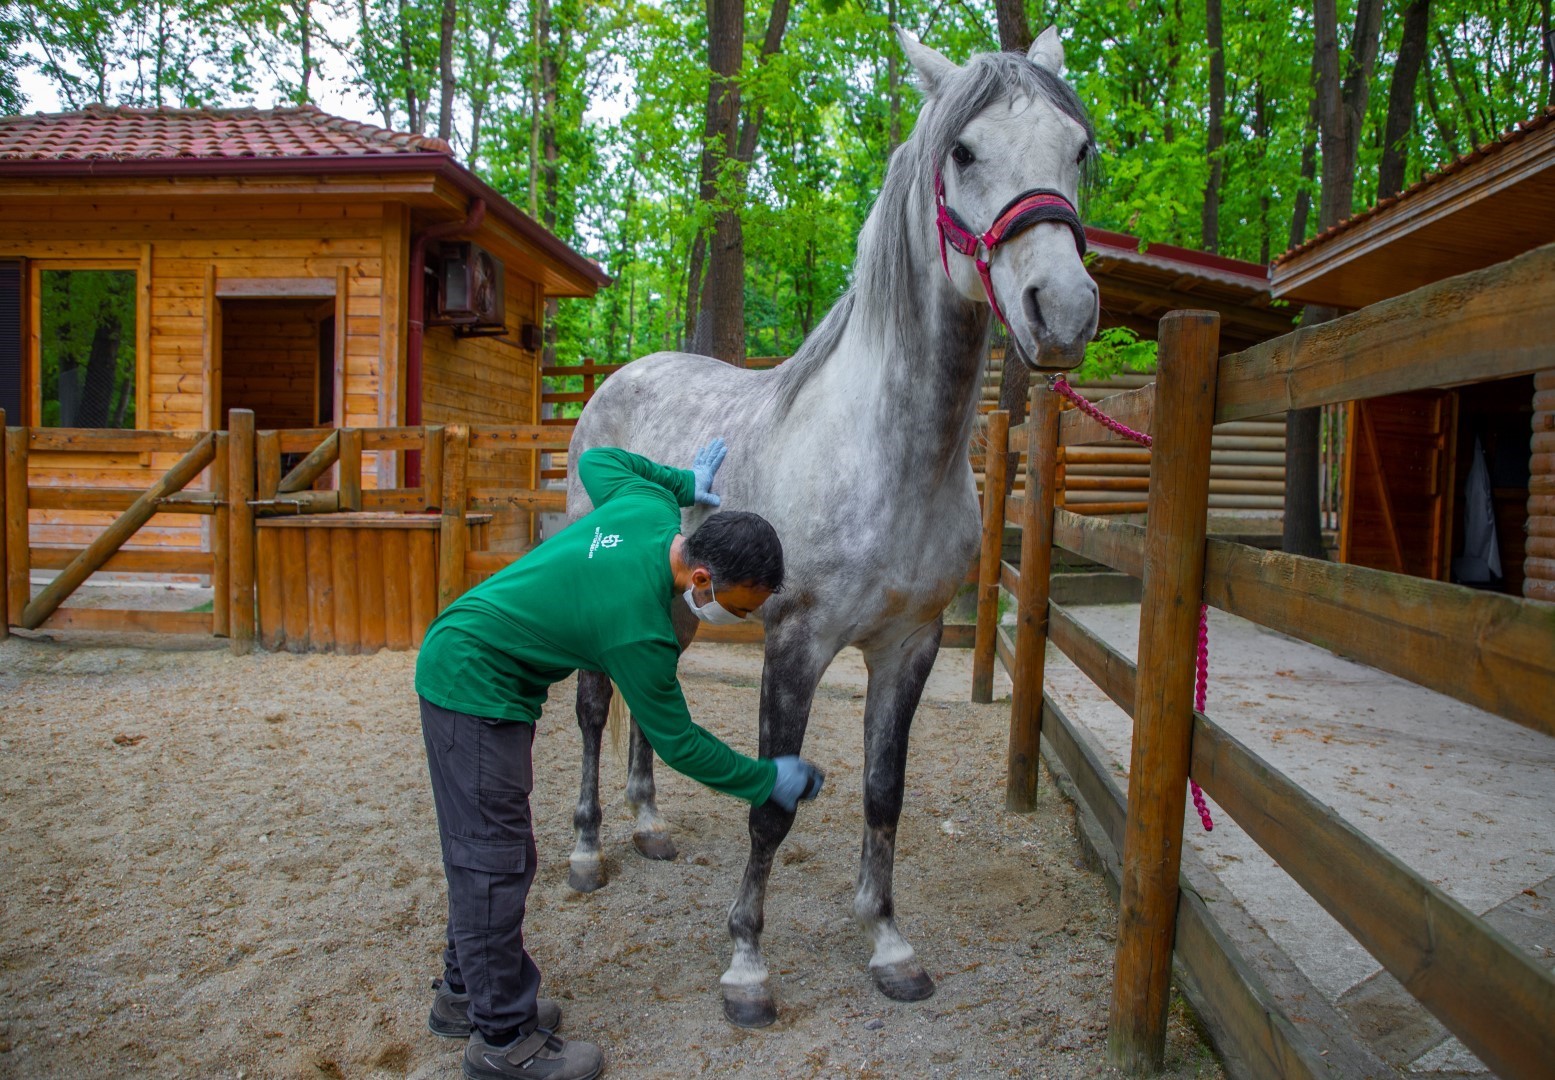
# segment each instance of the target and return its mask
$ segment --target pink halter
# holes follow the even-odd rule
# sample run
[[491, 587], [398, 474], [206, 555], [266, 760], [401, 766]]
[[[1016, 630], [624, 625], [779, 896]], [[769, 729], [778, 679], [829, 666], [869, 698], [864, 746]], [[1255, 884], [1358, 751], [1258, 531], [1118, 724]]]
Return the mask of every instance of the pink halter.
[[946, 205], [943, 178], [936, 169], [935, 179], [936, 221], [940, 241], [942, 264], [949, 278], [947, 244], [962, 254], [973, 258], [994, 313], [1009, 332], [1009, 324], [996, 298], [990, 272], [990, 262], [995, 248], [1032, 225], [1044, 221], [1054, 221], [1068, 226], [1073, 233], [1078, 251], [1083, 256], [1087, 249], [1085, 233], [1073, 204], [1062, 194], [1050, 189], [1031, 189], [1019, 195], [1001, 211], [988, 231], [979, 237], [970, 231], [955, 212]]

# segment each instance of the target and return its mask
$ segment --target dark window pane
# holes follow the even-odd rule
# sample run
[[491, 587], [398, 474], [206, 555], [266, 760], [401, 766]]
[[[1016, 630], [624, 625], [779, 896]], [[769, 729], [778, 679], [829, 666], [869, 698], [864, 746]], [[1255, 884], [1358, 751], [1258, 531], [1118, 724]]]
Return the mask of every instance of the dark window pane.
[[41, 277], [40, 318], [42, 423], [46, 426], [98, 428], [135, 428], [135, 408], [136, 340], [135, 272], [131, 270], [42, 270]]

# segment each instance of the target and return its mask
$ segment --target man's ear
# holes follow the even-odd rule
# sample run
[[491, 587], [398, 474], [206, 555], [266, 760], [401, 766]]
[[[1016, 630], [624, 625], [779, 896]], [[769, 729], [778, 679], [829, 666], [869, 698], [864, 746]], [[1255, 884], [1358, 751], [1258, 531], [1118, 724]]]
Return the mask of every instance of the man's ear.
[[710, 587], [712, 583], [712, 579], [709, 571], [704, 567], [699, 566], [692, 569], [691, 581], [693, 588], [701, 589]]

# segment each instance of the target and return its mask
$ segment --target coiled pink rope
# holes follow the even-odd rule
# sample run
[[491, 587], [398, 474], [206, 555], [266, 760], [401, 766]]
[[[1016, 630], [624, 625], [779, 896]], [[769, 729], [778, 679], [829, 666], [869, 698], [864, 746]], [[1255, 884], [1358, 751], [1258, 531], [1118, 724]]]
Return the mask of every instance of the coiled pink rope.
[[[1082, 412], [1118, 435], [1147, 447], [1151, 447], [1154, 439], [1148, 434], [1136, 431], [1107, 415], [1073, 389], [1061, 374], [1050, 379], [1050, 388], [1071, 402]], [[1207, 698], [1208, 666], [1208, 606], [1201, 604], [1197, 643], [1195, 697], [1195, 708], [1200, 714], [1204, 711]], [[1190, 776], [1188, 781], [1194, 804], [1206, 832], [1213, 831], [1213, 822], [1202, 790]]]

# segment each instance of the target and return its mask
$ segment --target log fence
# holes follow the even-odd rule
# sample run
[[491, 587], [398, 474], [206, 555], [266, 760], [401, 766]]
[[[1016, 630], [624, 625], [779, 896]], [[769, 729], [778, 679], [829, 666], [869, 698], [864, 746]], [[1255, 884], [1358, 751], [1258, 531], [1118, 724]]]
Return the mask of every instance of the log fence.
[[[980, 611], [1001, 588], [1014, 594], [1019, 612], [1014, 641], [1000, 629], [977, 636], [976, 673], [1000, 659], [1013, 678], [1007, 802], [1015, 810], [1033, 805], [1038, 739], [1107, 834], [1120, 884], [1120, 913], [1108, 1047], [1110, 1061], [1138, 1074], [1161, 1067], [1174, 947], [1184, 987], [1225, 1052], [1258, 1076], [1321, 1076], [1330, 1071], [1214, 921], [1181, 867], [1186, 784], [1190, 776], [1440, 1022], [1495, 1072], [1509, 1078], [1545, 1076], [1555, 1056], [1555, 975], [1191, 706], [1196, 623], [1201, 602], [1416, 683], [1555, 737], [1555, 605], [1374, 570], [1275, 553], [1205, 537], [1211, 426], [1293, 409], [1455, 383], [1517, 376], [1555, 367], [1555, 245], [1262, 344], [1216, 361], [1217, 316], [1207, 312], [1172, 312], [1162, 321], [1159, 382], [1101, 402], [1104, 412], [1153, 436], [1146, 526], [1083, 515], [1053, 502], [1061, 453], [1114, 436], [1084, 415], [1058, 412], [1053, 392], [1035, 389], [1031, 419], [1015, 427], [996, 417], [989, 430], [1007, 430], [1004, 454], [1026, 450], [1026, 494], [1003, 502], [1005, 520], [1023, 527], [1020, 567], [998, 560], [999, 503], [988, 499], [979, 576]], [[1052, 545], [1144, 580], [1137, 666], [1050, 600], [1047, 583]], [[1042, 693], [1043, 655], [1051, 641], [1135, 721], [1126, 794], [1088, 733]]]

